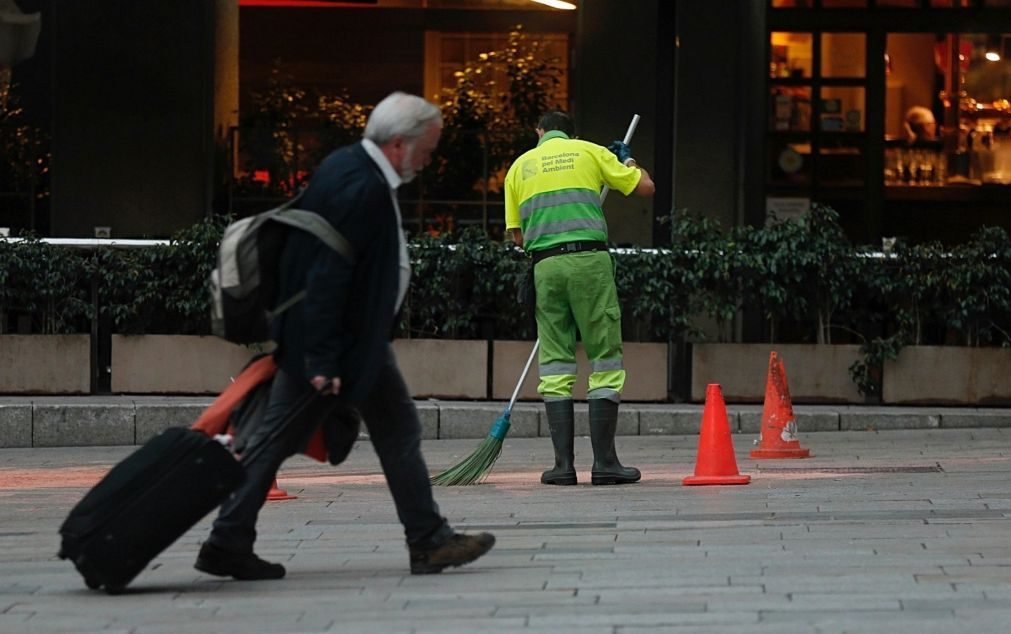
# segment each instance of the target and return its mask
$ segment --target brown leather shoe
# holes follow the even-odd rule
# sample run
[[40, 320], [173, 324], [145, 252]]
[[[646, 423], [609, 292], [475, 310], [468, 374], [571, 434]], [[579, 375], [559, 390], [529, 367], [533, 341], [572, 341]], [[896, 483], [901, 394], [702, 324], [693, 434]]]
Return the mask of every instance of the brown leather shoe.
[[230, 576], [239, 580], [250, 580], [279, 579], [284, 577], [286, 570], [282, 564], [267, 562], [251, 552], [243, 554], [229, 552], [215, 546], [209, 542], [205, 542], [201, 548], [194, 567], [198, 570], [215, 576]]
[[438, 573], [448, 567], [457, 567], [474, 561], [489, 551], [495, 543], [496, 539], [492, 534], [485, 533], [474, 535], [455, 534], [438, 546], [428, 549], [410, 547], [410, 562], [411, 574], [429, 574]]

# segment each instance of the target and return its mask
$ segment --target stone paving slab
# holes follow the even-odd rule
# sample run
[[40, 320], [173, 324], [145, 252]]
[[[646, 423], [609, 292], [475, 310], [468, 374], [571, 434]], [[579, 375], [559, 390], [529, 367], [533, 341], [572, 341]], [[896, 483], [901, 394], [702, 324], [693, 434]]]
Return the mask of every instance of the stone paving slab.
[[[299, 499], [266, 504], [261, 514], [257, 552], [288, 567], [283, 581], [243, 582], [213, 578], [192, 570], [193, 559], [211, 524], [208, 517], [155, 560], [122, 597], [87, 591], [69, 563], [56, 559], [56, 531], [67, 511], [110, 466], [133, 450], [129, 447], [0, 448], [0, 632], [196, 632], [581, 632], [696, 632], [719, 633], [1007, 631], [1011, 596], [1011, 510], [988, 505], [1011, 502], [1011, 431], [1004, 427], [949, 429], [809, 432], [802, 438], [817, 457], [801, 461], [756, 461], [746, 457], [753, 438], [742, 433], [733, 437], [738, 466], [754, 478], [749, 486], [682, 488], [680, 478], [691, 472], [696, 455], [695, 440], [686, 436], [646, 434], [619, 438], [621, 461], [642, 468], [644, 481], [623, 487], [593, 487], [587, 483], [591, 454], [587, 438], [576, 439], [579, 487], [544, 487], [537, 477], [553, 458], [549, 439], [507, 437], [501, 457], [483, 485], [435, 489], [441, 510], [460, 531], [492, 530], [498, 537], [497, 547], [475, 564], [433, 576], [410, 577], [402, 532], [370, 444], [359, 442], [346, 463], [335, 468], [297, 456], [282, 467], [278, 483]], [[433, 473], [474, 449], [474, 439], [428, 440], [422, 446]], [[844, 472], [857, 465], [875, 468], [938, 466], [938, 470], [908, 473], [880, 471]]]

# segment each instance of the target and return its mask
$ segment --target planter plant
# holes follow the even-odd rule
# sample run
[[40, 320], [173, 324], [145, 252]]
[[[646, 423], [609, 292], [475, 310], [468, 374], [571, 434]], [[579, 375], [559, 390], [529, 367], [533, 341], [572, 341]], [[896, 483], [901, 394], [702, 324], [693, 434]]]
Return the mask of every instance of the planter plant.
[[[907, 346], [943, 345], [954, 348], [1008, 347], [1011, 342], [1011, 241], [1002, 229], [982, 229], [964, 244], [945, 247], [937, 244], [897, 245], [893, 253], [881, 254], [855, 248], [846, 241], [832, 209], [817, 207], [800, 219], [725, 230], [711, 219], [682, 212], [670, 216], [673, 242], [671, 249], [615, 249], [616, 281], [623, 312], [626, 342], [733, 343], [734, 324], [744, 310], [761, 315], [762, 336], [749, 342], [770, 347], [800, 344], [860, 346], [861, 357], [850, 365], [849, 374], [864, 395], [880, 399], [888, 368]], [[227, 217], [212, 216], [174, 236], [168, 245], [132, 250], [103, 247], [90, 251], [56, 247], [35, 238], [0, 240], [0, 335], [13, 329], [39, 334], [88, 333], [96, 317], [114, 334], [209, 334], [206, 282]], [[516, 289], [528, 266], [525, 256], [509, 242], [495, 241], [478, 229], [415, 237], [409, 245], [414, 276], [397, 331], [402, 338], [424, 339], [533, 340], [535, 333], [530, 314], [516, 303]]]

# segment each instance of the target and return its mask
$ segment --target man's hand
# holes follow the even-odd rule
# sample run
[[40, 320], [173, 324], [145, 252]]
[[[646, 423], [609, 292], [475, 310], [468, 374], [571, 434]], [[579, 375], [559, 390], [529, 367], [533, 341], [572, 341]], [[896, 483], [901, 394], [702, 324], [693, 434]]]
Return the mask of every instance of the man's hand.
[[606, 148], [613, 153], [622, 164], [626, 164], [628, 160], [632, 158], [630, 147], [622, 141], [615, 140]]
[[321, 375], [319, 375], [312, 378], [311, 383], [316, 390], [320, 392], [324, 391], [326, 385], [330, 383], [330, 393], [334, 395], [339, 394], [341, 383], [340, 377], [335, 377], [331, 379]]

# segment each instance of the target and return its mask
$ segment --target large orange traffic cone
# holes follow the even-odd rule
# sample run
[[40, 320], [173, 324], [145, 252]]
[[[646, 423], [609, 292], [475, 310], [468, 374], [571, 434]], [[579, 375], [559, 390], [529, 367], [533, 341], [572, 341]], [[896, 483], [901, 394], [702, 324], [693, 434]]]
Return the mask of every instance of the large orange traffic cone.
[[801, 447], [797, 435], [797, 425], [792, 406], [784, 365], [777, 352], [772, 351], [770, 355], [767, 383], [758, 447], [750, 452], [750, 457], [754, 459], [785, 458], [809, 458], [810, 451]]
[[725, 405], [720, 384], [709, 384], [707, 388], [696, 465], [694, 475], [684, 478], [683, 485], [741, 485], [750, 483], [750, 475], [740, 475], [737, 467]]
[[266, 500], [269, 501], [279, 501], [284, 500], [297, 499], [297, 496], [291, 495], [284, 490], [279, 488], [276, 478], [275, 478], [267, 495]]

